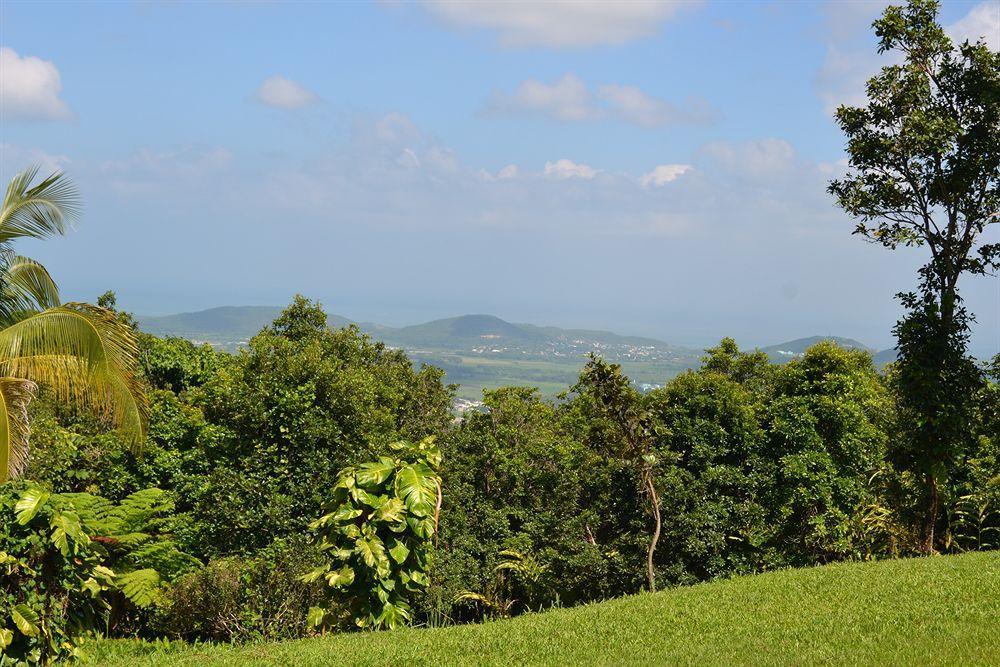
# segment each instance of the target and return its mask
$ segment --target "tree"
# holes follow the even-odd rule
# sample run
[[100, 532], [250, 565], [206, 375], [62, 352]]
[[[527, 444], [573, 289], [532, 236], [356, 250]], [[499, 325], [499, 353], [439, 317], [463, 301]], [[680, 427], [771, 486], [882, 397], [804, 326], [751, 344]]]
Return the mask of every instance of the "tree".
[[403, 352], [373, 341], [354, 327], [329, 329], [321, 306], [299, 296], [273, 323], [250, 340], [246, 350], [234, 357], [226, 357], [207, 384], [197, 390], [198, 403], [212, 427], [214, 444], [204, 452], [208, 470], [191, 498], [197, 554], [213, 555], [252, 554], [277, 539], [301, 533], [326, 501], [341, 469], [359, 461], [378, 459], [393, 442], [442, 433], [451, 422], [449, 390], [441, 383], [442, 372], [430, 367], [416, 368]]
[[654, 525], [647, 549], [647, 583], [650, 591], [655, 591], [654, 556], [662, 527], [660, 502], [655, 485], [654, 470], [656, 459], [653, 449], [656, 428], [652, 417], [642, 406], [641, 398], [631, 386], [627, 377], [622, 374], [620, 365], [610, 364], [592, 354], [575, 388], [579, 393], [591, 396], [616, 430], [618, 438], [618, 456], [633, 467], [637, 472], [641, 489], [648, 502]]
[[138, 351], [135, 334], [108, 310], [83, 303], [60, 303], [58, 289], [46, 269], [39, 263], [15, 253], [10, 244], [20, 238], [42, 239], [66, 233], [70, 219], [80, 210], [77, 192], [61, 173], [55, 173], [33, 185], [38, 172], [37, 166], [17, 174], [8, 185], [0, 212], [0, 483], [22, 472], [27, 462], [29, 428], [27, 407], [40, 384], [60, 399], [95, 410], [118, 424], [128, 442], [138, 446], [145, 437], [147, 405], [138, 377]]
[[835, 116], [846, 136], [851, 173], [830, 183], [829, 191], [844, 210], [859, 220], [854, 232], [891, 250], [903, 246], [927, 246], [931, 258], [920, 270], [919, 292], [899, 295], [909, 314], [896, 328], [900, 339], [900, 399], [912, 422], [911, 459], [925, 478], [927, 501], [923, 519], [923, 550], [933, 552], [938, 506], [938, 482], [962, 441], [964, 405], [975, 391], [976, 379], [968, 374], [969, 364], [965, 350], [970, 316], [961, 305], [958, 286], [961, 275], [985, 275], [1000, 267], [1000, 244], [981, 241], [986, 227], [1000, 222], [1000, 53], [992, 52], [983, 41], [955, 46], [937, 21], [939, 4], [933, 0], [913, 0], [905, 7], [890, 6], [874, 24], [880, 52], [897, 51], [904, 57], [902, 63], [885, 67], [867, 83], [867, 107], [840, 106]]

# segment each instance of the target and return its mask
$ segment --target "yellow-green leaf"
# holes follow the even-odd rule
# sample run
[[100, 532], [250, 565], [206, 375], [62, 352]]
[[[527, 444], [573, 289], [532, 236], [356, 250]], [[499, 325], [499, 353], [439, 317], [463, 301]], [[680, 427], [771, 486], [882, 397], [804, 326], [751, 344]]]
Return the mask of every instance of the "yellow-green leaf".
[[30, 608], [24, 604], [20, 604], [12, 607], [10, 616], [15, 625], [23, 635], [31, 637], [37, 635], [39, 631], [37, 625], [39, 619], [37, 614]]
[[38, 488], [32, 487], [25, 491], [15, 506], [15, 511], [19, 525], [26, 525], [35, 517], [37, 513], [50, 497], [50, 493]]

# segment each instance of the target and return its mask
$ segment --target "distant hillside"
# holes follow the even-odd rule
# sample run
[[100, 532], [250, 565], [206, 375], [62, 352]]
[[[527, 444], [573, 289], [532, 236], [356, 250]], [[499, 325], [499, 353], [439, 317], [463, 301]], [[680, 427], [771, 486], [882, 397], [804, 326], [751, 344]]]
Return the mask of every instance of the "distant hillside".
[[603, 346], [653, 347], [664, 349], [683, 349], [660, 340], [638, 337], [624, 336], [607, 331], [566, 329], [522, 323], [512, 323], [492, 315], [476, 314], [437, 320], [418, 325], [396, 328], [364, 324], [362, 328], [379, 338], [398, 347], [458, 350], [463, 349], [513, 347], [520, 350], [543, 347], [571, 345], [575, 343], [597, 349]]
[[[364, 332], [392, 347], [405, 349], [415, 363], [429, 363], [444, 369], [449, 382], [460, 384], [459, 396], [468, 400], [480, 398], [483, 389], [509, 385], [536, 386], [547, 396], [554, 396], [574, 383], [589, 353], [596, 352], [610, 361], [622, 364], [625, 371], [642, 391], [656, 388], [680, 372], [700, 365], [701, 350], [672, 345], [657, 339], [622, 335], [607, 331], [572, 329], [510, 322], [489, 314], [473, 314], [441, 319], [405, 327], [390, 327], [375, 323], [357, 324]], [[140, 325], [144, 331], [161, 336], [173, 335], [207, 343], [234, 352], [281, 314], [282, 308], [262, 306], [227, 306], [196, 312], [157, 317], [139, 317]], [[812, 336], [762, 348], [775, 363], [784, 363], [801, 356], [807, 348], [824, 340], [831, 340], [845, 348], [867, 350], [873, 354], [879, 367], [895, 359], [894, 349], [878, 352], [853, 339], [836, 336]], [[327, 318], [332, 327], [343, 327], [353, 322], [346, 317], [331, 314]]]
[[768, 355], [773, 362], [782, 363], [801, 356], [810, 347], [824, 341], [831, 341], [843, 348], [869, 351], [874, 354], [875, 350], [854, 339], [837, 336], [811, 336], [813, 337], [802, 338], [766, 347], [760, 349]]
[[400, 328], [376, 327], [371, 332], [389, 343], [408, 348], [465, 349], [491, 343], [541, 344], [547, 341], [547, 336], [528, 327], [511, 323], [494, 316], [478, 314], [448, 318]]
[[898, 349], [894, 348], [883, 350], [878, 352], [873, 355], [873, 360], [878, 367], [881, 367], [889, 363], [896, 362], [898, 355]]
[[[518, 350], [577, 344], [598, 350], [603, 346], [657, 347], [663, 349], [685, 350], [656, 339], [625, 336], [606, 331], [563, 329], [557, 327], [512, 323], [492, 315], [474, 314], [436, 320], [406, 327], [391, 327], [374, 323], [360, 323], [359, 327], [374, 337], [395, 347], [452, 351], [515, 346]], [[164, 316], [139, 316], [140, 327], [146, 332], [161, 336], [172, 335], [220, 344], [245, 341], [270, 324], [282, 311], [280, 307], [262, 306], [224, 306], [201, 311]], [[339, 315], [328, 314], [328, 321], [333, 328], [345, 326], [355, 321]]]
[[[163, 316], [139, 316], [139, 323], [142, 330], [158, 336], [175, 336], [213, 343], [222, 346], [228, 343], [239, 343], [247, 340], [271, 323], [282, 312], [283, 308], [270, 306], [224, 306], [200, 311]], [[348, 323], [348, 319], [335, 315], [328, 315], [329, 320], [332, 326], [343, 326]]]

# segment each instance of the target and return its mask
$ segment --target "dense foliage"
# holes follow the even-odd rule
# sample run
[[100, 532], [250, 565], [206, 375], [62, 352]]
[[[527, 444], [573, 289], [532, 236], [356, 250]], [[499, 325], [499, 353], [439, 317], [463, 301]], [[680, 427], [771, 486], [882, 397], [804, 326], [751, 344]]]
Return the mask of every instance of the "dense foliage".
[[171, 520], [172, 504], [159, 489], [150, 489], [130, 495], [119, 504], [90, 494], [55, 494], [33, 485], [10, 483], [0, 487], [0, 570], [4, 574], [0, 587], [0, 663], [6, 659], [31, 663], [45, 663], [69, 656], [80, 656], [83, 641], [97, 630], [112, 629], [152, 606], [164, 591], [164, 586], [180, 574], [201, 564], [180, 550], [163, 529]]
[[[326, 330], [316, 306], [299, 299], [276, 324], [258, 335], [243, 352], [233, 356], [176, 339], [140, 338], [151, 405], [149, 437], [139, 456], [85, 411], [65, 407], [44, 395], [32, 406], [35, 432], [29, 475], [45, 488], [71, 497], [84, 492], [119, 502], [150, 487], [162, 488], [171, 520], [160, 529], [181, 552], [205, 564], [162, 576], [149, 610], [123, 609], [110, 632], [231, 641], [288, 638], [310, 633], [310, 621], [332, 628], [340, 614], [376, 625], [388, 600], [412, 622], [448, 623], [609, 598], [648, 587], [646, 567], [653, 521], [643, 475], [648, 468], [662, 514], [662, 532], [652, 559], [656, 587], [799, 565], [910, 554], [920, 550], [920, 478], [892, 463], [908, 419], [898, 403], [898, 371], [879, 372], [867, 353], [821, 343], [786, 365], [772, 365], [762, 353], [742, 351], [728, 338], [706, 352], [702, 366], [645, 395], [615, 385], [649, 445], [638, 457], [623, 449], [623, 422], [609, 411], [608, 393], [594, 391], [594, 373], [584, 373], [575, 391], [553, 404], [531, 389], [510, 387], [486, 393], [484, 408], [454, 421], [447, 409], [450, 391], [433, 368], [413, 369], [402, 352], [388, 350], [352, 329]], [[1000, 388], [988, 380], [970, 397], [969, 446], [957, 454], [942, 494], [936, 549], [943, 551], [995, 548], [1000, 540]], [[437, 435], [442, 496], [437, 533], [391, 530], [404, 524], [376, 520], [383, 500], [411, 512], [394, 478], [411, 460], [392, 443], [421, 441]], [[323, 549], [304, 541], [311, 521], [342, 510], [361, 515], [316, 526]], [[377, 537], [385, 553], [372, 547], [368, 564], [356, 541], [364, 529]], [[437, 487], [415, 507], [424, 521], [437, 502]], [[353, 545], [339, 542], [345, 525], [358, 529]], [[408, 551], [401, 564], [390, 553], [401, 541]], [[351, 616], [351, 603], [369, 602], [368, 612]], [[310, 583], [301, 579], [323, 562], [322, 572]], [[356, 578], [349, 584], [340, 575], [347, 566]], [[620, 370], [606, 364], [603, 372], [619, 378]]]

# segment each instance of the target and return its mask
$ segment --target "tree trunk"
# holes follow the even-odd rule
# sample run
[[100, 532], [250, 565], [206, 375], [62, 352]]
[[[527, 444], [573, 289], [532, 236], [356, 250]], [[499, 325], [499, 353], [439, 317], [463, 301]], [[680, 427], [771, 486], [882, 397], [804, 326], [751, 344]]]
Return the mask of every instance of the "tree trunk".
[[648, 469], [644, 471], [644, 481], [651, 505], [655, 522], [655, 527], [650, 542], [647, 553], [647, 574], [649, 590], [655, 593], [655, 573], [653, 561], [655, 551], [661, 532], [661, 516], [659, 502], [653, 481], [652, 471]]
[[926, 473], [926, 479], [928, 490], [928, 505], [925, 513], [923, 531], [923, 542], [921, 550], [925, 555], [930, 555], [934, 553], [934, 537], [939, 503], [937, 481], [933, 473]]

